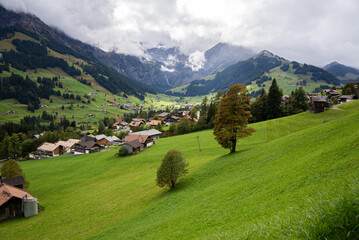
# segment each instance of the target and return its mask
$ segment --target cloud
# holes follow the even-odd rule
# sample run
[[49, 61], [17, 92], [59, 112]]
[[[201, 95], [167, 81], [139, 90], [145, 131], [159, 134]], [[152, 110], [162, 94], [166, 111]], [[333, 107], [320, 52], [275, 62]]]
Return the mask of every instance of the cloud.
[[186, 66], [190, 67], [192, 70], [193, 71], [198, 71], [202, 68], [203, 68], [206, 61], [205, 55], [204, 52], [196, 51], [195, 52], [189, 55], [188, 62], [186, 62]]
[[49, 1], [45, 0], [2, 0], [2, 4], [8, 8], [32, 13], [36, 15], [49, 25], [55, 26], [73, 37], [89, 43], [96, 44], [104, 50], [109, 50], [114, 48], [123, 53], [143, 56], [145, 48], [153, 47], [161, 43], [168, 47], [179, 46], [183, 52], [190, 54], [197, 51], [202, 52], [208, 49], [220, 41], [248, 47], [259, 51], [265, 49], [291, 60], [319, 65], [323, 65], [331, 61], [336, 60], [345, 64], [359, 67], [359, 41], [359, 33], [358, 29], [359, 19], [359, 1], [353, 0], [340, 1], [336, 0], [304, 0], [300, 1], [292, 0], [224, 0], [220, 1], [214, 0], [153, 0], [149, 1], [133, 0], [105, 0], [101, 1], [85, 0], [72, 1], [68, 0]]

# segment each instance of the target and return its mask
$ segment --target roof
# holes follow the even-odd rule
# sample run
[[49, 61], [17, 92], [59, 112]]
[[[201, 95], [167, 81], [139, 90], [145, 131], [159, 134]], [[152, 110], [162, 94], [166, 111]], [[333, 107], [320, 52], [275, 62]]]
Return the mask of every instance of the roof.
[[125, 143], [125, 144], [129, 144], [130, 146], [134, 148], [138, 148], [142, 146], [140, 145], [142, 145], [138, 139], [137, 139], [130, 141]]
[[81, 140], [82, 141], [95, 141], [96, 139], [94, 136], [86, 135], [82, 137]]
[[40, 146], [39, 145], [38, 150], [43, 151], [53, 151], [61, 145], [45, 142]]
[[140, 135], [145, 135], [150, 136], [159, 135], [163, 133], [155, 129], [151, 129], [149, 130], [148, 130], [136, 132], [133, 134]]
[[105, 138], [107, 139], [107, 140], [111, 142], [117, 141], [121, 140], [116, 136], [109, 136]]
[[154, 120], [150, 121], [149, 125], [154, 126], [156, 126], [162, 123], [162, 121], [160, 120]]
[[59, 141], [55, 143], [58, 145], [60, 145], [66, 147], [71, 147], [77, 143], [81, 141], [82, 140], [76, 139], [70, 139], [66, 141]]
[[2, 179], [2, 182], [8, 185], [15, 186], [20, 185], [24, 185], [25, 183], [25, 178], [24, 180], [23, 176], [15, 176], [17, 177], [13, 177]]
[[145, 143], [149, 136], [148, 135], [144, 135], [132, 134], [133, 135], [129, 135], [126, 139], [126, 142], [130, 142], [134, 140], [138, 140], [141, 143]]
[[4, 183], [0, 183], [0, 206], [7, 202], [9, 200], [13, 197], [15, 197], [21, 199], [22, 199], [23, 195], [26, 194], [28, 198], [33, 196], [28, 193], [28, 192], [22, 189], [8, 185]]
[[137, 127], [141, 125], [141, 124], [145, 124], [147, 122], [143, 119], [132, 119], [132, 120], [129, 125], [133, 127]]
[[96, 145], [99, 146], [96, 142], [92, 141], [81, 141], [75, 145], [79, 145], [85, 149], [90, 149]]
[[170, 114], [167, 112], [163, 112], [163, 113], [156, 115], [159, 117], [166, 117]]
[[326, 96], [313, 96], [312, 99], [313, 102], [327, 102], [328, 97]]
[[338, 98], [343, 99], [353, 99], [354, 95], [342, 95]]
[[106, 136], [107, 135], [102, 134], [94, 136], [96, 139], [96, 140], [100, 140], [106, 138]]

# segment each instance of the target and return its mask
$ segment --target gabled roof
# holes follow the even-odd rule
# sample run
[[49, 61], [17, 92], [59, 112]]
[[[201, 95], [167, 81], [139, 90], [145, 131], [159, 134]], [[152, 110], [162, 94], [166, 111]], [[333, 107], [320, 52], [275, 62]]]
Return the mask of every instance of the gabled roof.
[[142, 146], [140, 145], [142, 145], [138, 139], [137, 139], [124, 143], [127, 144], [128, 144], [134, 148], [138, 148]]
[[23, 195], [26, 194], [28, 199], [29, 198], [32, 197], [28, 192], [22, 189], [11, 186], [4, 183], [0, 183], [0, 206], [7, 202], [9, 200], [13, 197], [15, 197], [21, 199], [22, 199]]
[[92, 141], [81, 141], [75, 145], [79, 145], [83, 148], [87, 150], [88, 150], [97, 145], [99, 147], [100, 147], [96, 142]]
[[150, 121], [149, 125], [154, 126], [156, 126], [162, 123], [162, 121], [160, 120], [154, 120]]
[[166, 117], [170, 114], [168, 112], [164, 112], [160, 114], [158, 114], [158, 117]]
[[2, 179], [1, 181], [4, 183], [8, 185], [14, 186], [23, 185], [25, 184], [25, 178], [24, 180], [23, 176], [15, 176], [17, 177], [13, 177]]
[[40, 146], [39, 145], [38, 150], [43, 151], [53, 151], [61, 145], [45, 142]]
[[107, 135], [102, 134], [94, 136], [96, 139], [96, 140], [100, 140], [106, 138], [106, 136]]
[[131, 135], [126, 138], [126, 142], [130, 142], [134, 140], [138, 140], [141, 143], [145, 143], [149, 136], [147, 135], [141, 135], [133, 134]]
[[121, 140], [116, 136], [109, 136], [105, 138], [107, 139], [107, 140], [111, 142], [117, 141]]
[[328, 97], [326, 96], [313, 96], [312, 99], [313, 102], [327, 102]]
[[81, 141], [82, 140], [76, 139], [70, 139], [66, 141], [59, 141], [55, 143], [58, 145], [60, 145], [66, 147], [71, 147], [77, 143]]
[[149, 130], [148, 130], [136, 132], [133, 134], [140, 135], [145, 135], [150, 136], [159, 135], [163, 133], [155, 129], [151, 129]]

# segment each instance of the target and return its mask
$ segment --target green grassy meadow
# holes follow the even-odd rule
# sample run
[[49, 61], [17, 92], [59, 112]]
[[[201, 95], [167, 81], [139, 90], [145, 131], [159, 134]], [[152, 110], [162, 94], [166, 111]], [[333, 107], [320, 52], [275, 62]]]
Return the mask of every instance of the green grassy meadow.
[[[11, 219], [0, 223], [0, 236], [4, 236], [8, 239], [317, 239], [326, 234], [332, 228], [330, 217], [343, 215], [338, 209], [345, 196], [355, 193], [358, 184], [359, 158], [359, 101], [341, 105], [342, 110], [331, 110], [315, 115], [307, 112], [283, 118], [252, 124], [256, 131], [253, 136], [239, 140], [236, 154], [230, 154], [216, 143], [211, 130], [157, 140], [157, 144], [136, 155], [120, 158], [115, 156], [116, 150], [80, 156], [70, 156], [22, 162], [21, 165], [30, 183], [30, 191], [46, 209], [35, 216], [27, 219], [21, 218]], [[173, 191], [155, 186], [156, 171], [165, 153], [174, 148], [180, 150], [189, 163], [189, 174], [184, 177]], [[201, 153], [198, 149], [196, 136], [200, 136]]]

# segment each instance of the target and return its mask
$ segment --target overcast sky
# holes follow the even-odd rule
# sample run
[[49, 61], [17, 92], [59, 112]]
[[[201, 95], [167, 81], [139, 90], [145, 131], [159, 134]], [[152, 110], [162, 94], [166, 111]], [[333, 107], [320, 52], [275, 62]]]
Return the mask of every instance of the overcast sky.
[[119, 52], [128, 54], [139, 55], [143, 54], [143, 49], [155, 46], [161, 43], [167, 46], [179, 45], [184, 52], [189, 54], [198, 51], [205, 51], [220, 41], [249, 47], [257, 51], [265, 49], [285, 58], [321, 66], [334, 61], [359, 68], [359, 0], [353, 0], [216, 0], [67, 0], [0, 0], [6, 8], [33, 13], [49, 25], [55, 26], [71, 36], [88, 43], [95, 44], [105, 50], [115, 49]]

